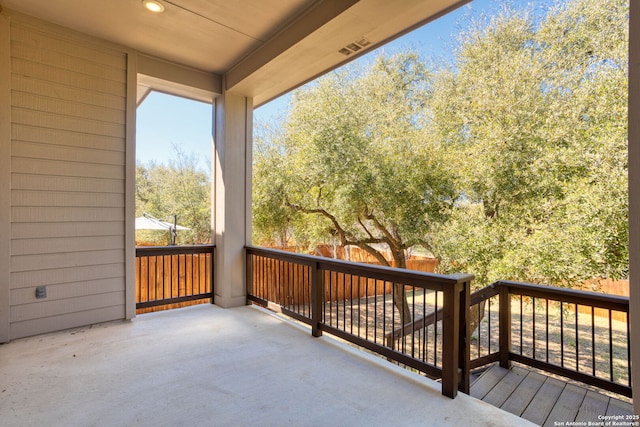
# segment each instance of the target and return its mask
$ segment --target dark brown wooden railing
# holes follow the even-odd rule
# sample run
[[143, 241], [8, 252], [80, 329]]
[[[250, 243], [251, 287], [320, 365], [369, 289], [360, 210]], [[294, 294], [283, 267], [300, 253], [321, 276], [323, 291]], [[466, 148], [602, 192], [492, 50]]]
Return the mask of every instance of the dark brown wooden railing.
[[[249, 301], [278, 310], [310, 325], [314, 336], [327, 332], [366, 348], [400, 364], [416, 369], [433, 378], [442, 378], [443, 394], [453, 397], [456, 389], [468, 391], [469, 370], [498, 362], [505, 368], [516, 362], [626, 396], [631, 397], [631, 364], [629, 324], [629, 298], [592, 292], [509, 281], [499, 281], [469, 295], [470, 275], [447, 276], [352, 263], [273, 250], [249, 247], [247, 251], [247, 292]], [[412, 313], [407, 320], [396, 307], [396, 286], [400, 286]]]
[[136, 247], [136, 310], [148, 309], [153, 307], [183, 304], [193, 301], [209, 299], [213, 304], [214, 245], [192, 245], [186, 246]]
[[[442, 379], [442, 394], [454, 398], [458, 390], [469, 393], [469, 339], [466, 326], [471, 275], [440, 275], [361, 264], [303, 255], [270, 249], [247, 247], [247, 293], [249, 302], [275, 309], [311, 326], [313, 336], [319, 336], [325, 331], [397, 362], [420, 371], [431, 377]], [[386, 336], [414, 319], [438, 312], [443, 313], [429, 328], [408, 328], [393, 345], [388, 345]], [[406, 300], [411, 319], [396, 307], [403, 307], [398, 298]]]
[[[512, 361], [559, 375], [623, 395], [631, 398], [631, 363], [628, 313], [630, 298], [564, 288], [507, 281], [500, 281], [477, 292], [471, 299], [472, 305], [485, 304], [485, 316], [478, 323], [480, 327], [472, 332], [471, 367], [475, 368], [497, 361], [504, 367], [509, 367]], [[480, 311], [472, 307], [472, 313]]]
[[[498, 361], [504, 367], [509, 367], [513, 361], [575, 380], [626, 396], [631, 397], [631, 373], [628, 314], [630, 298], [598, 293], [517, 282], [500, 281], [476, 291], [470, 295], [469, 325], [471, 338], [470, 355], [470, 368], [475, 369]], [[416, 319], [411, 323], [395, 330], [386, 337], [389, 347], [398, 342], [407, 330], [426, 328], [442, 316], [442, 310]]]

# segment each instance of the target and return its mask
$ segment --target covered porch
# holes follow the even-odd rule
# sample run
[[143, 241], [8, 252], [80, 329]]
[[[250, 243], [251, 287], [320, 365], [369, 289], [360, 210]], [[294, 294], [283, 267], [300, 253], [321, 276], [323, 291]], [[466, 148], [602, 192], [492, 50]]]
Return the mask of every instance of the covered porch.
[[347, 345], [327, 335], [319, 338], [312, 337], [308, 328], [254, 306], [223, 309], [214, 305], [203, 305], [141, 315], [130, 321], [118, 321], [17, 340], [0, 347], [0, 378], [2, 382], [0, 412], [3, 425], [261, 425], [269, 426], [298, 425], [390, 426], [396, 425], [529, 425], [526, 421], [465, 394], [453, 399], [441, 395], [441, 384]]
[[[6, 250], [0, 254], [0, 343], [0, 409], [0, 418], [14, 424], [282, 425], [355, 424], [369, 425], [482, 424], [521, 425], [526, 422], [459, 392], [455, 400], [445, 397], [439, 384], [347, 347], [329, 336], [312, 338], [308, 331], [254, 307], [245, 307], [250, 291], [246, 245], [251, 244], [251, 188], [253, 108], [467, 2], [465, 1], [383, 0], [253, 1], [225, 9], [230, 2], [168, 1], [164, 20], [145, 14], [140, 2], [120, 0], [101, 4], [76, 0], [64, 0], [64, 7], [40, 0], [0, 0], [0, 242]], [[216, 304], [136, 317], [134, 218], [135, 166], [135, 108], [151, 89], [211, 102], [214, 126], [212, 130], [215, 267], [213, 297]], [[629, 115], [631, 316], [629, 361], [640, 362], [638, 318], [637, 269], [640, 264], [638, 147], [640, 102], [638, 3], [631, 2]], [[449, 395], [457, 381], [458, 367], [448, 359]], [[499, 359], [506, 364], [524, 356], [504, 349]], [[345, 54], [345, 47], [364, 40], [368, 46]], [[319, 323], [319, 305], [315, 305], [315, 328]], [[268, 292], [253, 302], [269, 302]], [[629, 371], [637, 384], [640, 369]], [[464, 330], [455, 321], [451, 330]], [[345, 326], [336, 319], [334, 330]]]

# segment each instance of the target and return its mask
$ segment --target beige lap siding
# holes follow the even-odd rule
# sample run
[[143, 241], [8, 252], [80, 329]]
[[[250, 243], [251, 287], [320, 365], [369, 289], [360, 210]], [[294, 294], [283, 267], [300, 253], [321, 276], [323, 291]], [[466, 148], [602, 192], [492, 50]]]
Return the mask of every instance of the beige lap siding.
[[[11, 236], [10, 339], [125, 317], [125, 178], [127, 54], [119, 49], [101, 41], [20, 15], [11, 18]], [[47, 286], [47, 298], [35, 299], [36, 286]]]

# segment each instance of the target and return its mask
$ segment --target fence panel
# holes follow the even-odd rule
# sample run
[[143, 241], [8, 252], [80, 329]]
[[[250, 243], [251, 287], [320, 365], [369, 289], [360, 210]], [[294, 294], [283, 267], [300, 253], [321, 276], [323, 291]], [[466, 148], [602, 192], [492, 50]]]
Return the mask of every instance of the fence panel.
[[211, 245], [195, 245], [191, 246], [141, 247], [136, 247], [136, 310], [137, 314], [153, 311], [162, 310], [213, 301], [213, 257], [215, 246]]

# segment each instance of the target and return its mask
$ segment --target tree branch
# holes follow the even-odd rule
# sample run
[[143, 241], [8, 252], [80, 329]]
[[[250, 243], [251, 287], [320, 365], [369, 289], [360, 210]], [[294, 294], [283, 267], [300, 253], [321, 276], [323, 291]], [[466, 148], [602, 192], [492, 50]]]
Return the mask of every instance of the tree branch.
[[393, 236], [387, 229], [377, 218], [372, 212], [367, 214], [367, 219], [371, 220], [375, 226], [384, 236], [384, 242], [388, 244], [393, 251], [404, 249], [402, 244], [400, 243], [398, 239]]
[[375, 249], [369, 246], [371, 244], [386, 243], [386, 240], [375, 237], [369, 233], [369, 238], [365, 239], [358, 239], [355, 237], [341, 226], [336, 217], [324, 209], [319, 208], [311, 209], [302, 207], [302, 206], [293, 204], [288, 201], [286, 201], [287, 206], [292, 209], [307, 214], [317, 214], [325, 217], [331, 221], [335, 230], [340, 238], [341, 245], [344, 246], [352, 245], [361, 247], [365, 250], [378, 258], [372, 251], [377, 252]]
[[373, 256], [379, 261], [381, 265], [386, 266], [390, 266], [389, 262], [388, 261], [379, 251], [367, 244], [363, 243], [359, 244], [355, 244], [364, 250], [368, 253]]
[[372, 239], [374, 239], [374, 237], [373, 235], [366, 226], [363, 222], [361, 217], [359, 215], [358, 217], [358, 222], [360, 225], [369, 236]]

